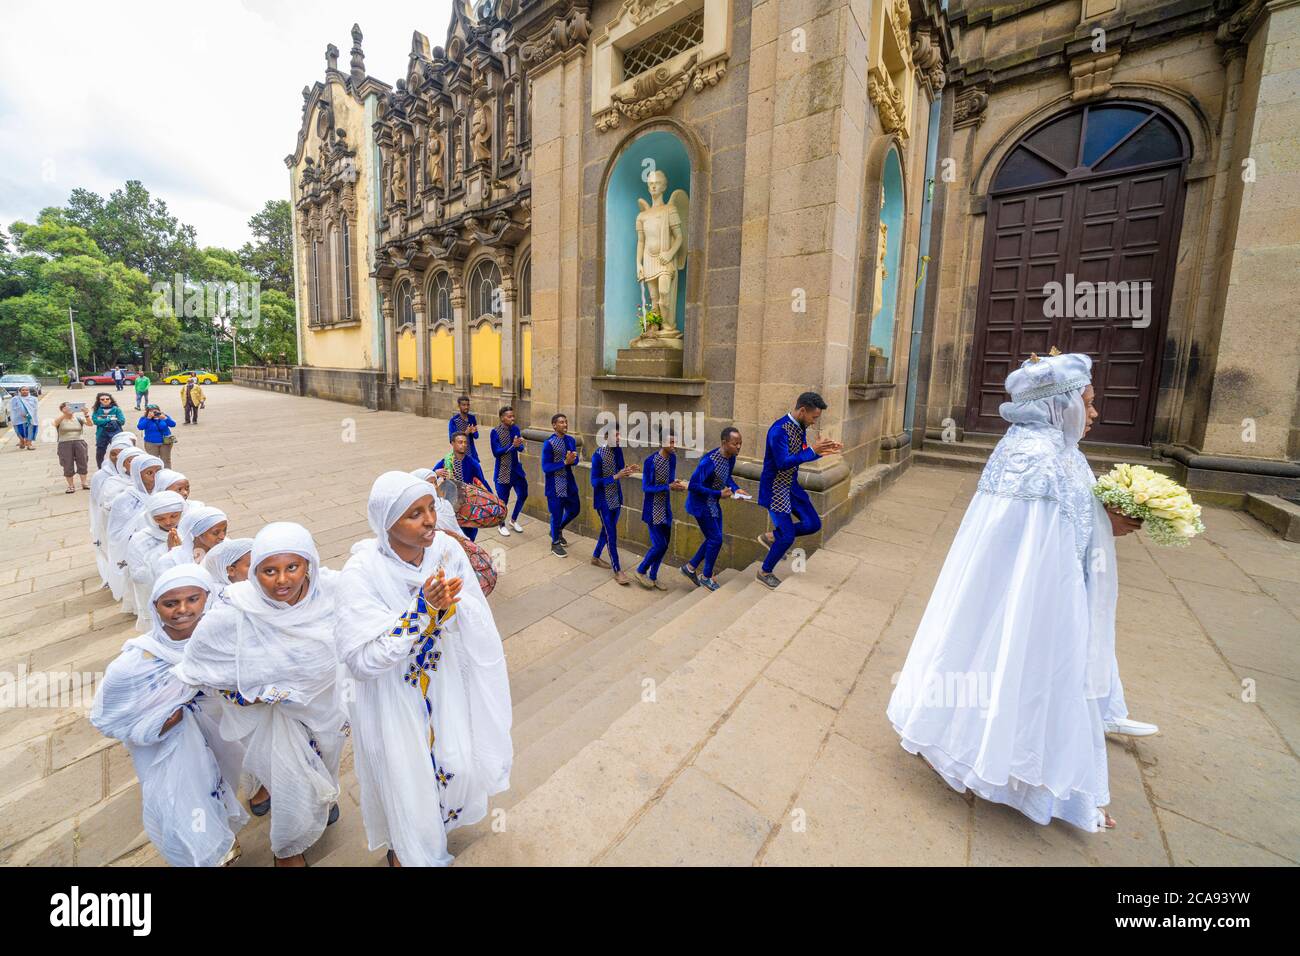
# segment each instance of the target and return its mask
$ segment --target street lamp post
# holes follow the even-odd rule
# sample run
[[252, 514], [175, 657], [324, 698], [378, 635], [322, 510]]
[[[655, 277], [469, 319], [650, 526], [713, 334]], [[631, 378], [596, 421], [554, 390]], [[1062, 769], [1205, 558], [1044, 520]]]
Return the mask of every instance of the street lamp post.
[[75, 338], [75, 324], [73, 319], [74, 311], [69, 305], [70, 337], [73, 361], [73, 367], [74, 377], [79, 380], [79, 371]]

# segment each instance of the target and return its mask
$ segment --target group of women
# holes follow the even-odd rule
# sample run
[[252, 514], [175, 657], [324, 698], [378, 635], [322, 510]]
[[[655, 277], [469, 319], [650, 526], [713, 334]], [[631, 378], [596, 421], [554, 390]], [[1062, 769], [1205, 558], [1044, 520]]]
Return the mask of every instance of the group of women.
[[512, 759], [510, 695], [501, 640], [473, 567], [456, 537], [455, 513], [438, 492], [438, 476], [427, 470], [383, 473], [374, 483], [366, 509], [373, 537], [356, 543], [342, 572], [323, 567], [309, 530], [292, 522], [271, 522], [250, 538], [231, 538], [226, 514], [191, 497], [189, 480], [135, 446], [135, 435], [115, 435], [91, 487], [90, 523], [100, 574], [125, 611], [136, 613], [140, 635], [127, 642], [104, 676], [90, 719], [101, 732], [126, 743], [141, 782], [145, 833], [171, 865], [226, 865], [240, 854], [236, 836], [251, 814], [270, 814], [269, 841], [278, 866], [307, 866], [306, 853], [339, 817], [339, 768], [345, 740], [351, 736], [369, 849], [386, 849], [390, 866], [447, 865], [447, 832], [485, 817], [490, 796], [508, 788]]

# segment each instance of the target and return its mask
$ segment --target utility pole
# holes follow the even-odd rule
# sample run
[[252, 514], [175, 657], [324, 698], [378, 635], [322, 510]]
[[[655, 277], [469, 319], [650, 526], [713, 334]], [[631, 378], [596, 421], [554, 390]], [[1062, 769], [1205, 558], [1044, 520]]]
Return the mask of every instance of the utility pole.
[[74, 310], [69, 306], [70, 337], [73, 361], [73, 370], [76, 377], [79, 381], [79, 371], [76, 348], [75, 335], [75, 324], [73, 318]]

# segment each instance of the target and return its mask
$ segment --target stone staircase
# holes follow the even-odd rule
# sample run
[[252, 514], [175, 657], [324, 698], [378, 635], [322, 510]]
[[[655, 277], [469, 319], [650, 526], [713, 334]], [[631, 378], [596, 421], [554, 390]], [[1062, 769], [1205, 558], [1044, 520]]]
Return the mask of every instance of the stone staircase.
[[[960, 442], [945, 442], [927, 437], [923, 446], [912, 453], [914, 463], [977, 472], [982, 470], [1000, 435], [966, 433]], [[1095, 473], [1103, 474], [1119, 463], [1142, 464], [1170, 477], [1177, 478], [1177, 464], [1155, 457], [1150, 446], [1144, 446], [1082, 442], [1080, 446]]]

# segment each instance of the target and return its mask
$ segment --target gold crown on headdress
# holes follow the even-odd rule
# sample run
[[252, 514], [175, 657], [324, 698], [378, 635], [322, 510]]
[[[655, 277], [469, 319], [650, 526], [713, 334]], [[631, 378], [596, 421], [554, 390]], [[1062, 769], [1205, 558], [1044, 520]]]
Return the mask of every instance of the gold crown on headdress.
[[[1028, 360], [1031, 363], [1036, 363], [1042, 361], [1042, 358], [1032, 351]], [[1056, 346], [1052, 346], [1048, 352], [1049, 357], [1054, 357], [1062, 354]]]

